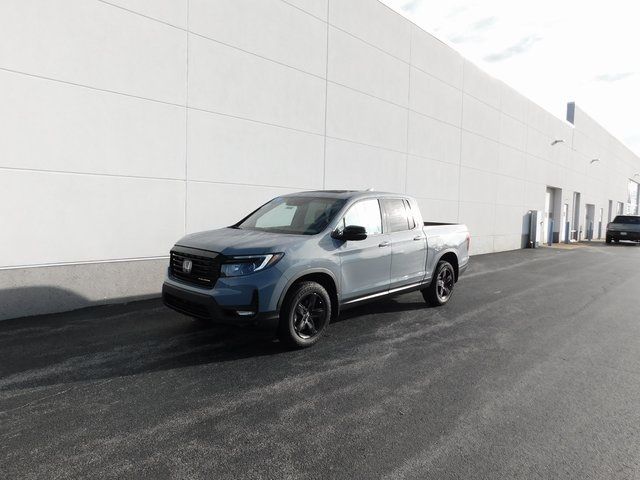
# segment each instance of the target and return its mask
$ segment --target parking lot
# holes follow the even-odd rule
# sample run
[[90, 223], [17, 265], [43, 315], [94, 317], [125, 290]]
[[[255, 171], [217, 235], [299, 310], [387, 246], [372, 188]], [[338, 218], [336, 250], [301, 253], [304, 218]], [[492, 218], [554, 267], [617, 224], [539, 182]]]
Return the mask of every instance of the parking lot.
[[166, 309], [156, 300], [0, 323], [0, 462], [3, 478], [275, 478], [435, 478], [604, 478], [640, 478], [640, 246], [595, 244], [568, 249], [525, 250], [474, 257], [449, 306], [427, 309], [418, 292], [345, 312], [319, 344], [307, 350], [287, 352], [265, 332], [204, 325]]

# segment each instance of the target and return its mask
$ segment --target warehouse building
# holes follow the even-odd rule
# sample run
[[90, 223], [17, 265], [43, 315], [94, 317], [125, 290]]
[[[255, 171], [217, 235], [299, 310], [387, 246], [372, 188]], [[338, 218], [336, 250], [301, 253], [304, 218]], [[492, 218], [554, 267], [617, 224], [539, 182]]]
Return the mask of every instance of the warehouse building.
[[62, 2], [7, 0], [0, 3], [0, 221], [0, 318], [67, 310], [91, 304], [140, 298], [158, 294], [172, 243], [186, 233], [229, 225], [273, 196], [308, 189], [365, 189], [404, 192], [416, 197], [427, 220], [466, 223], [472, 233], [473, 255], [522, 248], [529, 237], [528, 211], [541, 210], [543, 240], [600, 238], [607, 222], [618, 212], [637, 213], [640, 159], [577, 106], [569, 103], [566, 119], [556, 118], [503, 83], [486, 74], [446, 45], [376, 0], [163, 0], [69, 0]]

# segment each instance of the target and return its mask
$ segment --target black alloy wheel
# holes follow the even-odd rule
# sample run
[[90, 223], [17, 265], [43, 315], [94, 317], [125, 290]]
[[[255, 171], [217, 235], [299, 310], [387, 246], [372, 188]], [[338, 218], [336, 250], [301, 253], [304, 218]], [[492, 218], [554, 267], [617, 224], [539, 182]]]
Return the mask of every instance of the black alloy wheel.
[[311, 281], [305, 281], [293, 286], [287, 295], [280, 313], [280, 320], [278, 328], [278, 336], [281, 342], [291, 348], [299, 348], [311, 346], [318, 341], [326, 329], [331, 319], [331, 299], [326, 289], [318, 283]]
[[455, 284], [455, 272], [453, 266], [448, 262], [442, 259], [437, 265], [435, 275], [432, 280], [430, 285], [426, 288], [421, 290], [423, 297], [427, 303], [433, 306], [440, 306], [446, 304], [451, 298]]

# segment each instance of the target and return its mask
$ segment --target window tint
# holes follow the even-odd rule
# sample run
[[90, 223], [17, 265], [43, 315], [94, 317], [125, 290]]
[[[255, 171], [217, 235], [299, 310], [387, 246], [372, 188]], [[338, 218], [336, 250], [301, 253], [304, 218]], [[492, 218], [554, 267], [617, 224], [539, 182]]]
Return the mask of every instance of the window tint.
[[613, 222], [613, 223], [624, 224], [640, 224], [640, 217], [634, 216], [616, 216]]
[[312, 235], [321, 232], [329, 224], [344, 205], [345, 200], [340, 199], [291, 196], [293, 197], [279, 197], [265, 204], [242, 221], [233, 228], [267, 231], [281, 233]]
[[365, 228], [368, 235], [379, 234], [382, 232], [382, 226], [381, 215], [378, 200], [376, 199], [360, 200], [350, 208], [344, 216], [340, 225], [341, 228], [352, 225], [361, 226]]
[[406, 200], [404, 200], [408, 217], [409, 226], [409, 230], [415, 228], [416, 224], [415, 218], [413, 212], [411, 208], [411, 205], [409, 201], [405, 199]]
[[409, 222], [404, 202], [402, 199], [383, 199], [383, 203], [387, 217], [387, 221], [390, 232], [395, 232], [409, 230]]
[[295, 214], [298, 208], [296, 205], [289, 205], [286, 203], [281, 203], [270, 210], [266, 212], [260, 217], [256, 219], [255, 227], [259, 229], [287, 227], [291, 225]]

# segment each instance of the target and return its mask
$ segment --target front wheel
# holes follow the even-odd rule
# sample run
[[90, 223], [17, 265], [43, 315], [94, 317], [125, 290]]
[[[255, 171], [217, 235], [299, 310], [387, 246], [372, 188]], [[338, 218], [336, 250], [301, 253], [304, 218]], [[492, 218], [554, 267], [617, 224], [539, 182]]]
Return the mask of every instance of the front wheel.
[[455, 273], [452, 265], [448, 262], [444, 260], [441, 260], [436, 267], [436, 272], [429, 286], [421, 291], [423, 297], [427, 303], [433, 306], [440, 306], [445, 304], [448, 302], [452, 295], [455, 283]]
[[328, 293], [323, 286], [315, 282], [307, 281], [295, 285], [287, 295], [282, 309], [280, 313], [280, 319], [278, 329], [278, 337], [288, 348], [298, 348], [309, 347], [318, 341], [328, 326], [331, 316], [331, 301]]

